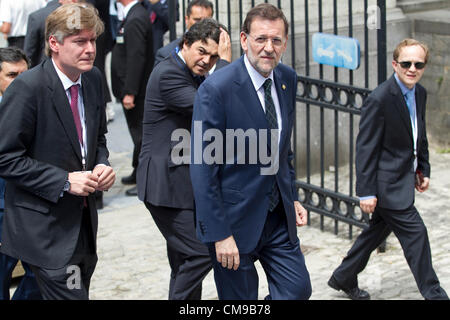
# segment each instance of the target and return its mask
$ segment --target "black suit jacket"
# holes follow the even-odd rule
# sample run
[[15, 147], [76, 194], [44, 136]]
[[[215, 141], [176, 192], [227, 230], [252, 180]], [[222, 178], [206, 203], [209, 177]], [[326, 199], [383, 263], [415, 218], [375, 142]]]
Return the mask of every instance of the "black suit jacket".
[[[179, 144], [179, 140], [173, 142], [171, 138], [172, 133], [178, 129], [190, 132], [194, 100], [198, 88], [198, 84], [189, 70], [174, 51], [170, 56], [165, 59], [154, 68], [147, 85], [147, 92], [145, 100], [143, 128], [143, 140], [137, 173], [138, 196], [140, 200], [148, 202], [156, 206], [162, 206], [175, 208], [194, 209], [193, 195], [188, 164], [179, 164], [172, 162], [171, 153], [175, 152], [179, 157], [184, 155], [172, 149]], [[187, 148], [191, 141], [186, 140]]]
[[[138, 99], [144, 99], [147, 81], [152, 70], [154, 61], [152, 27], [148, 13], [141, 3], [137, 3], [130, 10], [120, 27], [112, 53], [111, 68], [111, 77], [113, 94], [116, 98], [121, 100], [127, 94], [132, 94]], [[123, 37], [123, 43], [120, 43], [120, 37]]]
[[[34, 265], [51, 269], [63, 267], [73, 255], [80, 230], [83, 207], [83, 198], [65, 192], [61, 198], [63, 188], [69, 172], [82, 170], [81, 152], [75, 125], [67, 96], [53, 65], [52, 60], [48, 59], [32, 69], [20, 75], [8, 88], [0, 105], [0, 174], [7, 182], [5, 197], [5, 212], [1, 251], [6, 254]], [[102, 163], [108, 165], [108, 152], [105, 138], [106, 126], [100, 70], [94, 69], [82, 75], [82, 89], [86, 120], [87, 140], [87, 170], [91, 170], [98, 164]], [[94, 194], [87, 197], [91, 221], [94, 244], [97, 231], [97, 213]]]
[[[373, 91], [366, 100], [362, 108], [359, 133], [356, 144], [356, 192], [358, 196], [374, 195], [378, 198], [377, 205], [383, 208], [394, 210], [402, 210], [408, 208], [414, 201], [414, 189], [415, 183], [413, 135], [409, 112], [400, 88], [396, 81], [394, 75]], [[415, 94], [418, 132], [417, 137], [417, 148], [418, 168], [426, 177], [430, 177], [430, 168], [425, 119], [426, 91], [420, 84], [416, 84], [416, 90]]]
[[24, 46], [24, 50], [29, 59], [31, 63], [31, 67], [34, 67], [45, 59], [46, 59], [45, 50], [45, 23], [46, 19], [50, 13], [60, 6], [59, 0], [51, 0], [45, 7], [38, 10], [32, 13], [28, 17], [27, 28], [27, 32], [25, 38]]

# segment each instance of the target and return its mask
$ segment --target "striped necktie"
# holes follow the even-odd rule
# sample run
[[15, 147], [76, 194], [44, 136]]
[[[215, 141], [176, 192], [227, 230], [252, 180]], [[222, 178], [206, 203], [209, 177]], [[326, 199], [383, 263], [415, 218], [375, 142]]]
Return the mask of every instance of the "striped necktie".
[[[276, 112], [274, 103], [272, 98], [271, 91], [272, 79], [267, 79], [263, 85], [264, 89], [265, 109], [265, 114], [269, 129], [278, 129], [278, 124]], [[278, 187], [276, 182], [276, 178], [274, 175], [274, 181], [269, 198], [269, 211], [271, 212], [275, 209], [279, 202], [280, 198]], [[270, 134], [269, 135], [269, 141], [271, 141]]]

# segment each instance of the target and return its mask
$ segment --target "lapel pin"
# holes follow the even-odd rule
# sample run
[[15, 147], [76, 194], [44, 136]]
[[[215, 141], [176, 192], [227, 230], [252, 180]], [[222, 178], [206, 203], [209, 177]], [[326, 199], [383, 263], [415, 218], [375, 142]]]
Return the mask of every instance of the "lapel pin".
[[282, 89], [285, 90], [286, 90], [286, 85], [284, 84], [282, 84]]

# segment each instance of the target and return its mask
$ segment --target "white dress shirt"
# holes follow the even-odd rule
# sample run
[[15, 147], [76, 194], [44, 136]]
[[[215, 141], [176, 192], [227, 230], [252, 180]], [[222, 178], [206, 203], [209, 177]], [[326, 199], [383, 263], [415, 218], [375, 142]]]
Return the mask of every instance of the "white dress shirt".
[[71, 80], [60, 70], [52, 59], [53, 64], [55, 68], [57, 74], [62, 83], [63, 86], [70, 105], [71, 98], [70, 91], [70, 87], [73, 85], [79, 85], [78, 96], [78, 111], [80, 116], [81, 128], [82, 126], [83, 145], [80, 141], [80, 147], [83, 159], [87, 159], [87, 138], [86, 129], [85, 114], [83, 98], [82, 91], [83, 90], [81, 80], [82, 74], [75, 83]]

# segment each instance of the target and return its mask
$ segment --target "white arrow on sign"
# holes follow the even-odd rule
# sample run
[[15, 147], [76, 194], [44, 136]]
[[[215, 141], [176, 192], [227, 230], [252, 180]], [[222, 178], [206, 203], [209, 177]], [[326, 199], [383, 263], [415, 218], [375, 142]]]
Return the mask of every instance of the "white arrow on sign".
[[337, 52], [338, 56], [340, 56], [344, 58], [347, 62], [351, 63], [353, 61], [352, 57], [346, 54], [347, 53], [343, 51], [338, 49]]
[[333, 58], [335, 53], [334, 52], [332, 49], [334, 48], [334, 43], [327, 48], [328, 49], [324, 49], [321, 47], [320, 46], [317, 50], [317, 54], [319, 57], [324, 56], [326, 56], [330, 58]]

